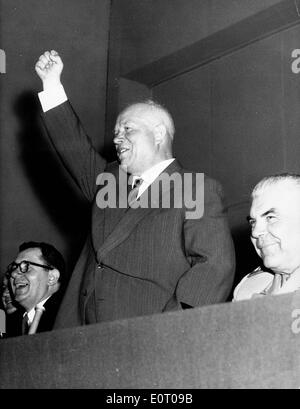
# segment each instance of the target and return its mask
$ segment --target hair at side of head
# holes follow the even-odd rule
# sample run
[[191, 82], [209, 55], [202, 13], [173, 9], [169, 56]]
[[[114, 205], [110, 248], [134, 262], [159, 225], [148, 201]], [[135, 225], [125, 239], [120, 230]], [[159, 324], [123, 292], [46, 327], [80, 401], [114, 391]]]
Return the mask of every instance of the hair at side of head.
[[170, 113], [167, 108], [166, 109], [163, 105], [152, 99], [147, 99], [139, 101], [130, 104], [122, 111], [125, 111], [130, 108], [136, 105], [145, 105], [149, 110], [154, 112], [158, 114], [161, 121], [164, 125], [166, 129], [168, 135], [172, 140], [174, 137], [175, 131], [175, 127], [173, 119]]
[[266, 177], [265, 177], [257, 183], [253, 190], [251, 195], [252, 199], [260, 193], [265, 189], [269, 187], [277, 184], [286, 182], [290, 183], [295, 186], [295, 187], [300, 189], [300, 175], [295, 173], [282, 173], [280, 174], [271, 175]]
[[45, 261], [49, 266], [53, 267], [59, 271], [60, 275], [58, 282], [64, 283], [66, 276], [66, 267], [64, 259], [60, 252], [52, 245], [47, 243], [30, 241], [31, 242], [26, 242], [22, 243], [19, 247], [19, 252], [25, 251], [25, 250], [33, 248], [38, 248], [41, 250], [42, 256]]

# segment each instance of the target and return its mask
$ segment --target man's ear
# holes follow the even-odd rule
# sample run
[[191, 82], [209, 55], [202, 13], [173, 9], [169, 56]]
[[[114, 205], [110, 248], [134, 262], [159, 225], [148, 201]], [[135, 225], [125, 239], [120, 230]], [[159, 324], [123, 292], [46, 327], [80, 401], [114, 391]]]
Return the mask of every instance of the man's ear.
[[155, 126], [154, 131], [154, 136], [156, 144], [159, 145], [165, 141], [167, 132], [165, 125], [161, 123], [161, 124]]
[[55, 285], [58, 282], [60, 275], [59, 271], [56, 269], [51, 269], [53, 270], [49, 270], [48, 279], [48, 285], [51, 286]]

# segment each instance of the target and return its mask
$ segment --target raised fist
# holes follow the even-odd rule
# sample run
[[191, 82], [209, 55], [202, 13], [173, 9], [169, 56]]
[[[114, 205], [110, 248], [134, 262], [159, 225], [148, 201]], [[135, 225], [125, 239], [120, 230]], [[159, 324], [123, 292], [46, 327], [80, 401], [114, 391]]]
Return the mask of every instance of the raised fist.
[[47, 51], [42, 54], [39, 58], [35, 66], [36, 71], [43, 83], [44, 89], [56, 85], [60, 85], [60, 77], [63, 70], [63, 63], [58, 53], [54, 50], [50, 51], [52, 52]]

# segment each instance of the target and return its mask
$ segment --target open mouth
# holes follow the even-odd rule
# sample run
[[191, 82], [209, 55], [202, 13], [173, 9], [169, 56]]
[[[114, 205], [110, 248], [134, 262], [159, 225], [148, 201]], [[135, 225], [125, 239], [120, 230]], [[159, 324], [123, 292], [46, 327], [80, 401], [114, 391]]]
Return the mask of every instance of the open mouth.
[[29, 284], [21, 282], [19, 283], [15, 283], [15, 290], [16, 294], [22, 293], [26, 291], [27, 291], [28, 285]]
[[129, 148], [123, 147], [118, 147], [117, 149], [117, 153], [119, 157], [120, 157], [126, 153], [126, 152], [130, 150]]

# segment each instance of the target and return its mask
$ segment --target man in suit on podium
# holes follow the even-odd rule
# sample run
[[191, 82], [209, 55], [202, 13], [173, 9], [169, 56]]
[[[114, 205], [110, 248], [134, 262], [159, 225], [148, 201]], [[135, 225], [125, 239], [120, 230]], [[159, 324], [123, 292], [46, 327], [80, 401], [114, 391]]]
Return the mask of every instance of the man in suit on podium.
[[[43, 84], [43, 90], [39, 95], [44, 113], [43, 118], [49, 135], [64, 165], [69, 171], [92, 207], [91, 230], [71, 278], [55, 324], [55, 328], [69, 327], [163, 312], [225, 301], [229, 294], [233, 281], [235, 262], [233, 245], [222, 201], [222, 188], [215, 180], [184, 170], [173, 156], [172, 147], [175, 129], [172, 117], [166, 109], [152, 100], [131, 105], [122, 111], [116, 121], [114, 141], [119, 161], [110, 164], [94, 149], [67, 97], [60, 81], [63, 65], [62, 59], [55, 50], [42, 54], [34, 67]], [[188, 201], [184, 202], [179, 197], [181, 192], [194, 194], [194, 215]], [[177, 183], [164, 183], [163, 179], [175, 178]], [[139, 179], [139, 186], [133, 187], [135, 179]], [[130, 192], [127, 201], [127, 188], [128, 184]], [[179, 184], [179, 193], [174, 193]], [[192, 180], [189, 187], [186, 180]]]
[[22, 244], [19, 248], [19, 253], [13, 262], [8, 265], [5, 275], [7, 286], [4, 290], [9, 289], [14, 306], [15, 311], [11, 310], [9, 301], [9, 297], [3, 297], [3, 302], [6, 312], [7, 336], [12, 336], [23, 335], [52, 330], [55, 318], [61, 301], [63, 290], [62, 285], [65, 278], [65, 263], [62, 256], [55, 247], [47, 243], [39, 242], [28, 242]]

